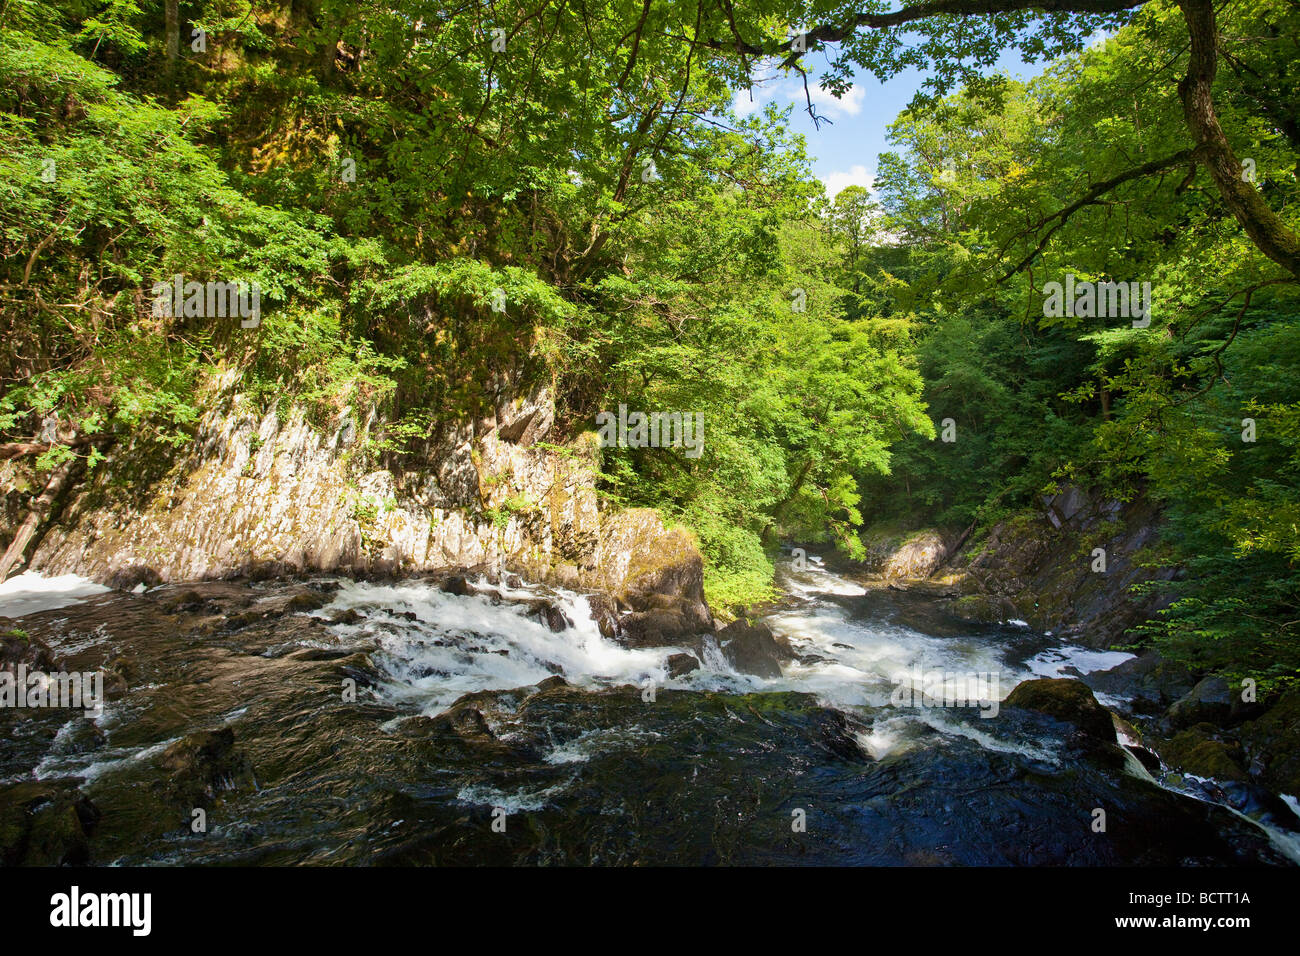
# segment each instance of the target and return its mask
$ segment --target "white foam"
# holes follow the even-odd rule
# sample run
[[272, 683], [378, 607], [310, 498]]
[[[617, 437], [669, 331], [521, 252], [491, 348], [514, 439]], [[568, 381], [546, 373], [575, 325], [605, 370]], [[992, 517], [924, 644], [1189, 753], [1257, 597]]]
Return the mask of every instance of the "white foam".
[[1127, 660], [1134, 658], [1134, 654], [1119, 651], [1097, 650], [1071, 645], [1061, 645], [1041, 652], [1026, 662], [1026, 666], [1033, 675], [1040, 677], [1051, 677], [1070, 676], [1069, 667], [1083, 674], [1110, 669]]
[[[335, 593], [333, 602], [315, 613], [325, 618], [335, 611], [352, 607], [367, 615], [356, 625], [333, 625], [336, 632], [348, 637], [371, 636], [380, 644], [376, 660], [391, 678], [385, 687], [386, 696], [418, 706], [426, 714], [437, 714], [465, 693], [528, 686], [558, 674], [573, 684], [590, 687], [653, 681], [656, 687], [673, 686], [667, 674], [667, 657], [688, 649], [680, 647], [625, 648], [601, 635], [585, 596], [559, 589], [550, 597], [574, 624], [557, 634], [528, 616], [526, 605], [506, 603], [495, 605], [483, 596], [449, 594], [427, 584], [415, 582], [390, 586], [348, 581]], [[536, 590], [493, 589], [508, 597], [538, 597]], [[414, 621], [375, 612], [382, 610], [415, 615]]]
[[111, 589], [78, 575], [71, 574], [52, 577], [47, 577], [37, 571], [28, 571], [0, 583], [0, 616], [14, 618], [30, 614], [70, 606]]
[[825, 570], [822, 557], [808, 554], [804, 568], [793, 568], [790, 563], [782, 566], [781, 582], [787, 591], [799, 597], [810, 597], [820, 594], [827, 594], [847, 596], [862, 596], [868, 591], [863, 587]]

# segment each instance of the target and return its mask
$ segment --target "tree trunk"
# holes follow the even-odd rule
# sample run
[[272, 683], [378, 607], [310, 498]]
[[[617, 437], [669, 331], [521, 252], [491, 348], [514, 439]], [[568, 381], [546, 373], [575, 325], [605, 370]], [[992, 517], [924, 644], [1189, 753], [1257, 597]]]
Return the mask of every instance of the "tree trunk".
[[174, 67], [179, 56], [179, 15], [178, 6], [179, 0], [165, 0], [165, 45], [166, 57], [170, 67]]
[[1197, 154], [1211, 174], [1226, 205], [1258, 248], [1269, 258], [1300, 279], [1300, 240], [1269, 207], [1253, 184], [1242, 180], [1243, 168], [1232, 149], [1217, 118], [1212, 97], [1212, 88], [1217, 69], [1217, 22], [1212, 0], [1178, 0], [1189, 30], [1190, 51], [1187, 75], [1178, 83], [1186, 121], [1197, 146]]
[[32, 503], [30, 512], [11, 542], [0, 561], [0, 582], [8, 577], [10, 570], [18, 563], [31, 539], [63, 489], [79, 460], [74, 458], [65, 462], [54, 469], [41, 495]]

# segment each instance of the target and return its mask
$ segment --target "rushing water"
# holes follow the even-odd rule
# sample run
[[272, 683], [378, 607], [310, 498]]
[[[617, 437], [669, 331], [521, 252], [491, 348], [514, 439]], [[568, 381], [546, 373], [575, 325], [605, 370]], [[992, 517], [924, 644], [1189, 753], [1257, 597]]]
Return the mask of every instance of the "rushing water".
[[[1023, 679], [1086, 673], [1114, 666], [1128, 655], [1070, 647], [1017, 623], [977, 628], [948, 618], [926, 599], [858, 586], [814, 562], [784, 582], [791, 599], [767, 623], [798, 654], [776, 679], [737, 673], [709, 638], [700, 649], [703, 667], [674, 679], [668, 657], [692, 648], [628, 649], [601, 634], [582, 594], [478, 580], [473, 595], [450, 594], [421, 579], [385, 583], [338, 579], [166, 586], [141, 594], [108, 593], [79, 579], [23, 576], [0, 587], [0, 613], [47, 642], [70, 670], [107, 667], [120, 677], [100, 718], [58, 712], [1, 713], [0, 783], [73, 778], [102, 812], [90, 843], [92, 863], [789, 863], [962, 864], [1282, 863], [1299, 858], [1289, 810], [1259, 823], [1211, 802], [1213, 782], [1192, 781], [1192, 796], [1171, 792], [1121, 749], [1084, 746], [1068, 726], [999, 703]], [[931, 706], [918, 694], [899, 706], [899, 688], [959, 691], [978, 675], [981, 698], [961, 707]], [[175, 756], [188, 735], [227, 728], [234, 744], [195, 763]], [[535, 611], [543, 597], [572, 623], [557, 633]], [[1108, 815], [1104, 833], [1093, 828], [1097, 807]], [[204, 810], [205, 830], [194, 832], [195, 808]]]

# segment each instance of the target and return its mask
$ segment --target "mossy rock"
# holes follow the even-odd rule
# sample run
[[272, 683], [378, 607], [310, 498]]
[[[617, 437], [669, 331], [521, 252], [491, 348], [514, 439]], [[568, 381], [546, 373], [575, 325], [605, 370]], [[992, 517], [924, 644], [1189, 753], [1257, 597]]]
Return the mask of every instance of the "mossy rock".
[[77, 788], [72, 781], [51, 780], [47, 781], [28, 781], [0, 787], [0, 861], [6, 866], [24, 865], [35, 866], [79, 865], [89, 862], [88, 838], [100, 816], [99, 810]]
[[1292, 688], [1286, 692], [1259, 718], [1242, 725], [1239, 732], [1253, 770], [1258, 766], [1260, 779], [1274, 791], [1300, 797], [1300, 688]]
[[1014, 616], [1014, 610], [1005, 599], [993, 595], [981, 594], [971, 594], [957, 598], [949, 604], [947, 609], [952, 615], [961, 619], [978, 623], [998, 623]]
[[1035, 711], [1074, 725], [1089, 736], [1104, 741], [1114, 743], [1117, 739], [1110, 713], [1095, 698], [1090, 688], [1081, 681], [1067, 678], [1045, 678], [1021, 682], [1004, 701], [1004, 706]]
[[1165, 762], [1187, 773], [1219, 780], [1245, 781], [1249, 778], [1239, 761], [1241, 749], [1212, 737], [1215, 728], [1208, 724], [1200, 724], [1195, 727], [1181, 732], [1160, 747], [1160, 754]]

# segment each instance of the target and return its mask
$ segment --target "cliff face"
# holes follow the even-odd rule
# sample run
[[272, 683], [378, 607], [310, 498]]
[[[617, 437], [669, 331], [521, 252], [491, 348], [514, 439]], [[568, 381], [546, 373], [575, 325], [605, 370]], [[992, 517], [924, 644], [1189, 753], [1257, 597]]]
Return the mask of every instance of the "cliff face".
[[365, 442], [380, 429], [375, 416], [345, 413], [324, 429], [310, 425], [299, 410], [252, 416], [228, 400], [202, 418], [195, 441], [178, 454], [139, 443], [121, 447], [69, 496], [31, 555], [29, 567], [53, 574], [74, 572], [117, 585], [310, 571], [410, 573], [449, 567], [499, 566], [551, 583], [611, 591], [655, 590], [671, 579], [701, 601], [702, 562], [692, 535], [665, 527], [654, 511], [613, 512], [603, 509], [594, 485], [598, 450], [583, 437], [567, 448], [538, 447], [555, 416], [545, 391], [505, 399], [478, 421], [445, 427], [416, 452], [385, 467], [363, 467]]
[[887, 580], [934, 590], [948, 599], [947, 609], [957, 616], [982, 623], [1021, 619], [1032, 627], [1090, 647], [1103, 648], [1126, 642], [1125, 632], [1166, 606], [1168, 599], [1157, 592], [1137, 598], [1128, 591], [1135, 583], [1171, 579], [1175, 569], [1140, 567], [1141, 553], [1157, 544], [1158, 512], [1151, 503], [1141, 499], [1129, 504], [1098, 499], [1069, 486], [1044, 500], [1043, 511], [1023, 514], [994, 526], [984, 537], [968, 540], [953, 553], [958, 534], [931, 528], [906, 534], [890, 529], [870, 529], [865, 536], [871, 558], [866, 568]]

